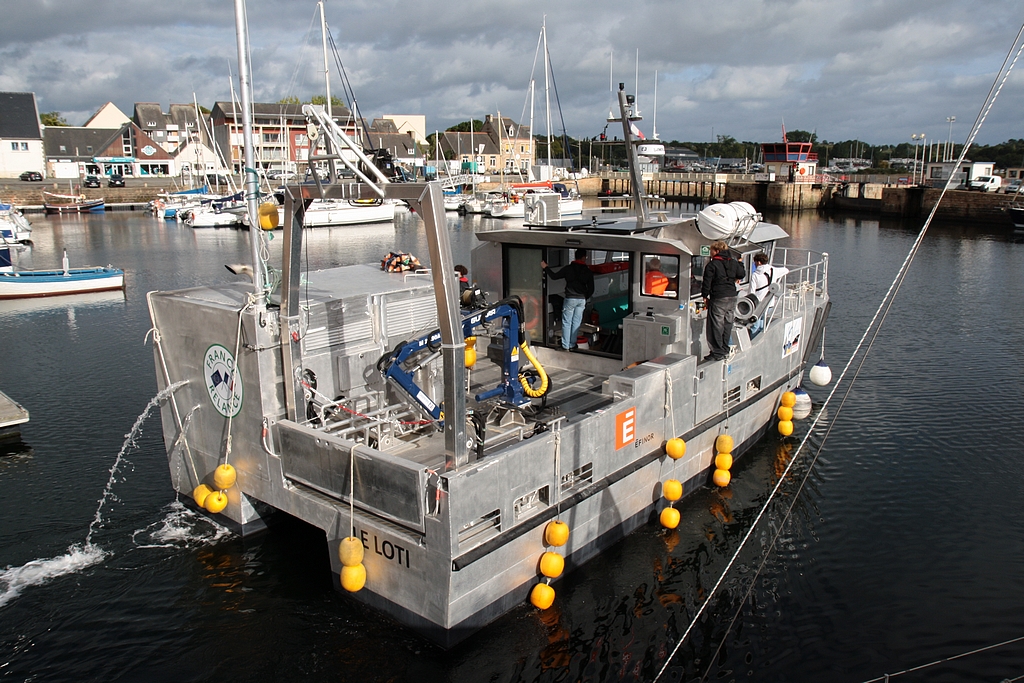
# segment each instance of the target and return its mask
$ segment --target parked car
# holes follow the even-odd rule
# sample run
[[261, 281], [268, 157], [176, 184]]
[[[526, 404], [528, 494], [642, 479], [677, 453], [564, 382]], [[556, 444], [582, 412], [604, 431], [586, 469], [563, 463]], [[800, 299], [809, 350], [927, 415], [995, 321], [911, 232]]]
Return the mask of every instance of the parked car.
[[1001, 185], [1001, 178], [998, 176], [979, 176], [970, 181], [968, 188], [970, 190], [989, 192], [998, 192]]
[[20, 174], [19, 179], [23, 181], [43, 181], [43, 176], [40, 172], [36, 171], [26, 171]]
[[294, 179], [297, 174], [293, 172], [289, 171], [273, 171], [267, 174], [267, 178], [273, 180], [287, 180]]
[[125, 181], [123, 176], [119, 174], [113, 174], [109, 176], [107, 184], [108, 187], [125, 187]]
[[214, 173], [209, 173], [205, 175], [205, 180], [208, 185], [217, 187], [222, 186], [228, 187], [230, 184], [229, 180], [225, 175]]
[[1016, 194], [1021, 192], [1022, 183], [1024, 183], [1021, 179], [1011, 179], [1008, 183], [1003, 190], [1006, 194]]
[[87, 175], [83, 182], [83, 186], [87, 188], [101, 188], [101, 183], [100, 178], [94, 175]]

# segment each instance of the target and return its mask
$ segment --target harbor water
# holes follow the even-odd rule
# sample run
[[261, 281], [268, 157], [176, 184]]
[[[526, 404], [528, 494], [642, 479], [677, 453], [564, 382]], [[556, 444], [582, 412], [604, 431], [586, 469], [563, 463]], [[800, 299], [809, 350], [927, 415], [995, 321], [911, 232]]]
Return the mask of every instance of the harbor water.
[[[998, 681], [1024, 675], [1024, 641], [1004, 643], [1024, 637], [1024, 582], [1019, 578], [1024, 541], [1024, 414], [1022, 410], [1024, 245], [999, 229], [933, 225], [862, 367], [845, 403], [836, 395], [802, 452], [796, 448], [811, 420], [798, 421], [793, 438], [769, 434], [738, 462], [727, 490], [702, 489], [682, 503], [680, 528], [668, 533], [652, 521], [602, 555], [554, 583], [556, 604], [544, 613], [524, 603], [450, 651], [443, 651], [336, 591], [322, 532], [281, 514], [267, 534], [242, 541], [177, 501], [170, 485], [157, 410], [150, 409], [156, 389], [146, 292], [237, 280], [224, 266], [249, 261], [248, 236], [235, 230], [195, 230], [143, 214], [117, 213], [63, 218], [32, 216], [34, 245], [17, 255], [22, 268], [56, 268], [66, 247], [73, 266], [111, 264], [126, 271], [126, 292], [0, 303], [0, 389], [31, 411], [20, 440], [0, 447], [0, 681], [406, 681], [652, 681], [675, 651], [660, 681], [867, 681], [928, 664], [891, 681]], [[908, 252], [921, 225], [802, 213], [771, 217], [792, 235], [787, 245], [828, 252], [832, 303], [824, 355], [837, 378]], [[310, 230], [301, 259], [307, 269], [376, 261], [395, 249], [429, 259], [417, 216], [402, 211], [391, 225]], [[797, 457], [788, 479], [681, 647], [676, 645], [730, 561], [789, 461]], [[502, 229], [498, 220], [448, 215], [455, 262], [469, 263], [476, 231]], [[817, 412], [831, 387], [808, 386]], [[280, 235], [268, 247], [279, 262]]]

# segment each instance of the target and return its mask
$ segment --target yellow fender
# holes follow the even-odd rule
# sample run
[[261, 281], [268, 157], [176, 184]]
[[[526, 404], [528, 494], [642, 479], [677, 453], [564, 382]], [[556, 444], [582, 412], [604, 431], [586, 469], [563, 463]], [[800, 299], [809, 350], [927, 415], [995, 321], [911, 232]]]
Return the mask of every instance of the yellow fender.
[[527, 343], [524, 342], [520, 347], [523, 353], [537, 371], [541, 381], [541, 386], [537, 389], [533, 389], [526, 377], [521, 374], [519, 376], [519, 380], [526, 395], [532, 398], [538, 398], [543, 396], [547, 393], [549, 386], [549, 380], [547, 375], [543, 368], [529, 348]]

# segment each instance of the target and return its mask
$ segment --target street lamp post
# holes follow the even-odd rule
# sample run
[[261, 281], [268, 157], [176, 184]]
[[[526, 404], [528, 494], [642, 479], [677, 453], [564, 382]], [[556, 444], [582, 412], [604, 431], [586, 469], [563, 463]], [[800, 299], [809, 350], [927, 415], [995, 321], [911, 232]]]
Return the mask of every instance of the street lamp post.
[[945, 156], [944, 161], [951, 161], [952, 159], [953, 147], [951, 133], [952, 125], [956, 118], [955, 116], [950, 116], [946, 118], [946, 119], [949, 124], [948, 143], [948, 150]]
[[[912, 185], [917, 185], [918, 160], [917, 162], [919, 148], [920, 146], [918, 141], [924, 139], [924, 134], [912, 134], [912, 138], [915, 149], [915, 155], [912, 179]], [[923, 169], [922, 171], [922, 180], [923, 178]]]

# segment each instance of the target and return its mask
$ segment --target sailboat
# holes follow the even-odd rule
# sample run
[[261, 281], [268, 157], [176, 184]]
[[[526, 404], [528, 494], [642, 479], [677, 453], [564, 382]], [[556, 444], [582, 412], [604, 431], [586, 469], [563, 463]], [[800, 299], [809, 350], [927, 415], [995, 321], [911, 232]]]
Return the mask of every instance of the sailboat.
[[[304, 227], [316, 227], [339, 226], [387, 222], [394, 220], [397, 202], [384, 200], [333, 199], [325, 198], [314, 199], [306, 210], [303, 220]], [[327, 27], [324, 14], [323, 0], [319, 0], [317, 4], [320, 15], [322, 37], [326, 98], [326, 110], [329, 117], [333, 115], [331, 97], [327, 42]]]

